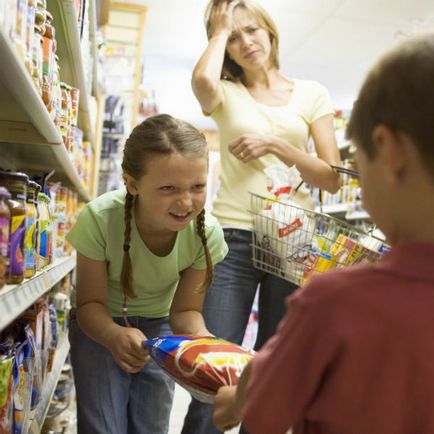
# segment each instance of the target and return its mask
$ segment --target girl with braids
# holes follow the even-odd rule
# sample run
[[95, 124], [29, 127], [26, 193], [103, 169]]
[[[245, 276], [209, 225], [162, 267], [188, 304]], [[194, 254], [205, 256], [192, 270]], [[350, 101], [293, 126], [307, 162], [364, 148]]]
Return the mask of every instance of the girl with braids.
[[150, 359], [143, 343], [144, 339], [173, 333], [209, 335], [201, 313], [204, 295], [211, 282], [213, 265], [222, 260], [227, 252], [222, 230], [216, 220], [204, 212], [208, 163], [207, 145], [204, 136], [190, 124], [167, 115], [159, 115], [147, 119], [133, 130], [125, 145], [122, 166], [126, 189], [106, 193], [87, 204], [79, 216], [76, 224], [68, 235], [68, 239], [77, 250], [77, 295], [70, 326], [71, 358], [77, 394], [78, 432], [82, 434], [167, 434], [174, 384]]

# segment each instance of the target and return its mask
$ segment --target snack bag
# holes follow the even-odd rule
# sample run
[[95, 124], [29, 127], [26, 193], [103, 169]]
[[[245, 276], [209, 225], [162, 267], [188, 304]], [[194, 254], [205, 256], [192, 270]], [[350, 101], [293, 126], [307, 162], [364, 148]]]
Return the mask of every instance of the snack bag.
[[244, 368], [254, 356], [255, 352], [244, 348], [219, 338], [211, 336], [170, 335], [144, 341], [154, 361], [175, 381], [191, 393], [193, 397], [202, 402], [212, 403], [215, 395], [220, 387], [226, 385], [236, 385]]

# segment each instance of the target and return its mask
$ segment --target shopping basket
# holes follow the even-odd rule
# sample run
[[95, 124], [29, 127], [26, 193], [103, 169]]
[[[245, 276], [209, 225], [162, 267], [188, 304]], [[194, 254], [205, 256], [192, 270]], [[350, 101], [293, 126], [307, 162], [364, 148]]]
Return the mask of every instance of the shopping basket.
[[268, 198], [251, 192], [251, 210], [254, 227], [252, 238], [252, 252], [254, 266], [259, 269], [281, 277], [294, 283], [300, 285], [304, 284], [313, 274], [358, 263], [368, 262], [372, 263], [377, 261], [388, 248], [384, 241], [365, 231], [326, 214], [305, 209], [290, 200], [286, 202]]

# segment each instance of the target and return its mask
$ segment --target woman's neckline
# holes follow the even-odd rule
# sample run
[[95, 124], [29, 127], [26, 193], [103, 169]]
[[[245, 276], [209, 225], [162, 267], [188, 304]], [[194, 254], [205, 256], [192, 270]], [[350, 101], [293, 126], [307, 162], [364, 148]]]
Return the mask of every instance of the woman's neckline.
[[273, 105], [267, 104], [256, 100], [245, 85], [240, 81], [239, 82], [239, 83], [250, 98], [254, 103], [259, 105], [261, 106], [275, 108], [283, 108], [288, 107], [291, 103], [293, 99], [297, 86], [297, 80], [295, 79], [286, 79], [291, 82], [292, 82], [292, 89], [287, 102], [285, 104]]

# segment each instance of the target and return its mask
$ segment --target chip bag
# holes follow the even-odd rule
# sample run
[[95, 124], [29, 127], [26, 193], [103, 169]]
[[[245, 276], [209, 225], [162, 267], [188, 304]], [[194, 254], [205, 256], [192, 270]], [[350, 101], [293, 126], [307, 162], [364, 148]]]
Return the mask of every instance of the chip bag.
[[170, 335], [144, 341], [153, 360], [171, 377], [180, 385], [191, 393], [194, 398], [205, 403], [213, 403], [215, 394], [221, 386], [230, 385], [236, 385], [243, 369], [254, 356], [255, 352], [219, 338], [211, 336]]

